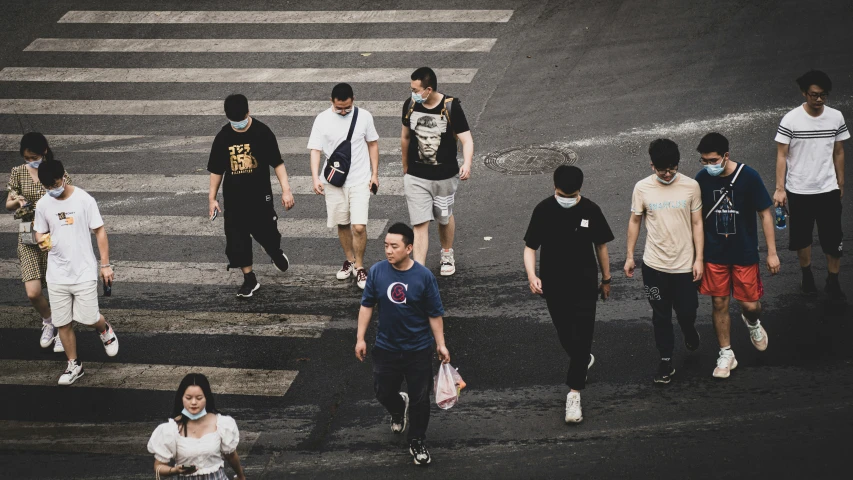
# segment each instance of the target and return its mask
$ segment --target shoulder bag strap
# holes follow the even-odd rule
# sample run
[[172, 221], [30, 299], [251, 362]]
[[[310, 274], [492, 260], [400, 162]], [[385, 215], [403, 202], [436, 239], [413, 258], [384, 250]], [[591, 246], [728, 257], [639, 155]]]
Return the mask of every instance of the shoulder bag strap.
[[746, 164], [741, 163], [737, 169], [728, 187], [722, 189], [720, 197], [714, 205], [709, 211], [705, 218], [707, 220], [711, 215], [717, 208], [728, 193], [729, 191], [733, 189], [734, 184], [745, 165]]
[[415, 107], [415, 103], [413, 100], [409, 99], [409, 108], [407, 113], [405, 117], [405, 120], [408, 121]]
[[356, 124], [358, 113], [358, 107], [354, 108], [353, 116], [349, 130], [347, 138], [347, 141], [351, 141], [354, 131]]

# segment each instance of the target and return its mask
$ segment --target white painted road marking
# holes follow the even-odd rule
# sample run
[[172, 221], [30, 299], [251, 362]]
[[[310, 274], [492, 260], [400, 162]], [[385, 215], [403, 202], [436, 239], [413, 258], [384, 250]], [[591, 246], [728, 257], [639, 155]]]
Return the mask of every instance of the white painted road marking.
[[[0, 70], [0, 81], [41, 82], [95, 82], [118, 83], [307, 83], [396, 83], [409, 84], [411, 72], [416, 68], [75, 68], [53, 67], [7, 67]], [[464, 68], [439, 68], [434, 71], [443, 84], [471, 83], [478, 69]]]
[[489, 52], [496, 42], [495, 38], [431, 38], [426, 41], [422, 38], [369, 38], [321, 39], [101, 39], [79, 38], [37, 38], [24, 51], [91, 52], [264, 52], [272, 53], [293, 52], [404, 52], [418, 51], [423, 52]]
[[[159, 193], [179, 195], [192, 194], [207, 194], [209, 190], [209, 174], [166, 175], [146, 174], [77, 174], [69, 171], [74, 183], [90, 193], [116, 192], [133, 193]], [[379, 177], [380, 187], [376, 195], [400, 196], [404, 195], [403, 182], [402, 177]], [[289, 184], [293, 193], [301, 195], [314, 195], [312, 178], [308, 176], [289, 176]], [[272, 191], [277, 195], [281, 193], [281, 187], [276, 178], [271, 176]], [[9, 173], [0, 173], [0, 188], [8, 183]]]
[[[221, 237], [225, 236], [222, 224], [217, 221], [211, 222], [206, 215], [195, 216], [157, 216], [135, 215], [103, 215], [107, 232], [111, 235], [147, 235]], [[338, 239], [337, 228], [327, 228], [326, 219], [308, 218], [283, 218], [278, 221], [279, 230], [284, 238], [319, 238]], [[377, 239], [385, 230], [388, 219], [371, 219], [367, 225], [367, 235], [369, 239]], [[11, 215], [2, 215], [0, 222], [0, 233], [14, 233], [18, 232], [20, 222]], [[207, 205], [202, 208], [207, 212]], [[227, 209], [224, 214], [228, 214]]]
[[279, 24], [283, 23], [306, 24], [404, 23], [507, 23], [513, 14], [513, 10], [430, 10], [428, 16], [421, 10], [367, 10], [363, 11], [68, 11], [57, 23], [143, 23], [170, 24], [193, 23], [216, 23], [228, 25], [239, 24]]
[[[226, 394], [260, 396], [284, 396], [297, 375], [298, 371], [228, 368], [195, 366], [106, 363], [83, 361], [84, 375], [71, 388], [100, 388], [169, 391], [173, 391], [183, 378], [190, 373], [201, 373], [208, 377], [215, 394]], [[55, 361], [35, 360], [6, 360], [2, 361], [6, 370], [0, 378], [0, 385], [56, 386], [66, 362], [59, 358]], [[118, 329], [116, 334], [120, 337], [121, 333]]]
[[[57, 115], [114, 115], [147, 116], [161, 115], [174, 116], [182, 115], [189, 116], [216, 116], [224, 118], [223, 100], [68, 100], [46, 99], [0, 99], [0, 114]], [[320, 101], [272, 100], [251, 100], [250, 105], [252, 114], [260, 117], [269, 116], [282, 116], [313, 117], [330, 107], [329, 100]], [[359, 101], [355, 105], [368, 111], [375, 117], [400, 117], [402, 101]]]
[[[164, 334], [233, 335], [275, 337], [319, 338], [332, 317], [319, 315], [281, 314], [231, 312], [209, 312], [162, 310], [125, 309], [102, 309], [101, 313], [119, 330], [124, 333]], [[40, 318], [31, 307], [7, 306], [0, 306], [0, 329], [42, 328]], [[91, 330], [91, 328], [75, 324], [78, 330]]]

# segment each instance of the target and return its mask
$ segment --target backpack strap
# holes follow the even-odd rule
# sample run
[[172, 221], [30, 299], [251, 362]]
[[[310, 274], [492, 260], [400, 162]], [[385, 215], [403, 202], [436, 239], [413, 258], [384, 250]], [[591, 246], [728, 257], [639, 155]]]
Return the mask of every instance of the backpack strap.
[[708, 212], [708, 213], [705, 217], [706, 221], [711, 215], [718, 207], [729, 192], [733, 190], [734, 184], [746, 164], [740, 163], [732, 179], [727, 187], [725, 187], [721, 190], [721, 194], [719, 198], [712, 208]]
[[412, 114], [415, 107], [415, 103], [410, 97], [409, 102], [409, 106], [408, 111], [404, 118], [407, 122], [410, 118], [411, 114]]
[[441, 112], [441, 116], [445, 118], [447, 122], [448, 126], [452, 126], [450, 115], [451, 111], [452, 103], [454, 99], [453, 97], [449, 97], [445, 96], [443, 103], [443, 108]]

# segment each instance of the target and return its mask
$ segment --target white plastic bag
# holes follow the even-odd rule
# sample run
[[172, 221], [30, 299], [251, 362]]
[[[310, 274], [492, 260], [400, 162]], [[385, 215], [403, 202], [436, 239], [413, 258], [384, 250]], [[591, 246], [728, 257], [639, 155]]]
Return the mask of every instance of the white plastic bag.
[[461, 389], [466, 385], [458, 373], [449, 363], [441, 363], [438, 374], [435, 378], [435, 392], [436, 404], [443, 409], [448, 409], [452, 407], [457, 403]]

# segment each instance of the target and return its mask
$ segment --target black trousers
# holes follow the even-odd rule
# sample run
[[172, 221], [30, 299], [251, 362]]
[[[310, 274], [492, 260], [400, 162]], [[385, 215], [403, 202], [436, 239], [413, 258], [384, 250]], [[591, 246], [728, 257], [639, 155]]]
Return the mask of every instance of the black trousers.
[[271, 258], [281, 254], [281, 235], [277, 226], [277, 215], [271, 206], [265, 208], [260, 212], [249, 213], [245, 212], [238, 212], [236, 208], [232, 208], [225, 216], [226, 253], [229, 263], [228, 268], [237, 268], [253, 266], [252, 246], [252, 237], [260, 244]]
[[563, 348], [570, 358], [566, 382], [569, 388], [576, 390], [584, 390], [594, 330], [597, 298], [593, 297], [589, 299], [580, 299], [571, 297], [564, 292], [554, 292], [546, 296], [546, 302], [553, 323], [557, 331], [558, 337]]
[[655, 339], [661, 358], [671, 358], [674, 350], [674, 332], [672, 322], [672, 313], [674, 309], [682, 330], [694, 328], [697, 315], [698, 303], [698, 289], [694, 282], [692, 273], [667, 273], [656, 270], [642, 263], [644, 291], [653, 310], [652, 320], [654, 329]]
[[432, 347], [417, 351], [401, 352], [391, 352], [374, 346], [372, 352], [373, 360], [374, 388], [376, 399], [393, 415], [402, 415], [405, 409], [405, 402], [399, 394], [404, 379], [405, 379], [410, 400], [408, 413], [409, 423], [407, 434], [407, 439], [425, 439], [430, 415], [430, 395], [433, 383], [432, 356]]

